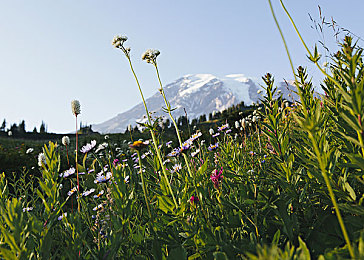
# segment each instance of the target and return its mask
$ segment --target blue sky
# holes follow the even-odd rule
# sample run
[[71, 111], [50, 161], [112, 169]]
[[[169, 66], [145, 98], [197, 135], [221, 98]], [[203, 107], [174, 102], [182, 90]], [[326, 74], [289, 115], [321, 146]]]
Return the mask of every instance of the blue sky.
[[[267, 1], [239, 0], [222, 1], [218, 0], [187, 0], [183, 1], [151, 0], [120, 1], [78, 0], [48, 1], [32, 0], [0, 1], [0, 120], [6, 119], [8, 123], [19, 123], [24, 118], [27, 130], [31, 131], [35, 125], [39, 129], [42, 120], [46, 122], [49, 132], [67, 133], [74, 129], [74, 121], [70, 106], [71, 100], [78, 99], [81, 104], [80, 121], [90, 124], [102, 122], [130, 108], [140, 102], [140, 97], [126, 60], [120, 52], [111, 46], [111, 41], [114, 35], [119, 34], [127, 35], [129, 39], [124, 45], [132, 47], [131, 55], [146, 98], [153, 95], [158, 87], [153, 67], [140, 59], [142, 53], [149, 48], [159, 49], [162, 53], [159, 57], [159, 66], [162, 82], [166, 84], [186, 74], [201, 73], [209, 73], [219, 76], [235, 73], [241, 73], [258, 80], [267, 72], [271, 72], [277, 80], [292, 79], [292, 75], [282, 42], [273, 20]], [[326, 18], [334, 17], [337, 23], [364, 38], [362, 11], [364, 6], [363, 1], [315, 0], [295, 1], [285, 1], [287, 6], [308, 44], [312, 48], [322, 37], [313, 29], [308, 14], [319, 21], [318, 4]], [[278, 0], [273, 0], [276, 13], [288, 42], [295, 66], [302, 65], [307, 66], [309, 73], [315, 78], [320, 78], [320, 74], [308, 61], [304, 50], [281, 8]], [[333, 52], [338, 48], [328, 28], [325, 33], [325, 40]]]

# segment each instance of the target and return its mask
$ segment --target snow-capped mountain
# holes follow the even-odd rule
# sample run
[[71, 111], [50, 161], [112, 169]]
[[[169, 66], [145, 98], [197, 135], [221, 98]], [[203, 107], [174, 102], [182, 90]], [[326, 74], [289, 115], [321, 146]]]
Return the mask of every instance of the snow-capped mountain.
[[[164, 88], [166, 96], [172, 107], [177, 109], [172, 112], [175, 118], [185, 114], [184, 108], [190, 120], [204, 114], [208, 114], [214, 111], [221, 111], [231, 106], [244, 101], [245, 105], [250, 105], [258, 100], [259, 96], [257, 92], [260, 88], [258, 84], [251, 79], [241, 74], [233, 74], [224, 76], [219, 78], [210, 74], [196, 74], [192, 75], [186, 75], [167, 85]], [[100, 124], [96, 124], [92, 126], [94, 130], [103, 133], [113, 133], [124, 132], [129, 124], [136, 125], [136, 122], [146, 122], [144, 104], [140, 103], [129, 110], [119, 114], [113, 118]], [[147, 106], [150, 112], [155, 112], [152, 116], [169, 116], [161, 110], [165, 105], [162, 95], [158, 92], [146, 100]]]

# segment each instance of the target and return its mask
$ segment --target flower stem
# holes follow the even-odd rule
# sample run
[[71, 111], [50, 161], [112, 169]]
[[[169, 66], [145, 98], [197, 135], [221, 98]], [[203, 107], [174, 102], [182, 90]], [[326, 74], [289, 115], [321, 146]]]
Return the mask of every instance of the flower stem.
[[270, 6], [271, 12], [275, 22], [280, 34], [288, 57], [290, 64], [295, 80], [297, 80], [293, 64], [288, 48], [287, 44], [283, 35], [283, 32], [282, 32], [277, 19], [276, 18], [272, 5], [271, 0], [268, 0]]
[[149, 204], [146, 187], [144, 179], [141, 160], [140, 153], [137, 149], [137, 153], [139, 161], [140, 173], [142, 182], [142, 186], [144, 195], [147, 208], [150, 218], [152, 218], [151, 212], [150, 209]]
[[78, 129], [77, 118], [77, 114], [76, 117], [76, 159], [75, 157], [76, 162], [76, 166], [77, 180], [78, 200], [77, 198], [78, 204], [78, 211], [80, 214], [80, 203], [79, 199], [80, 195], [79, 182], [78, 163]]
[[[176, 200], [174, 194], [167, 176], [166, 171], [164, 167], [162, 158], [159, 151], [154, 132], [151, 128], [150, 131], [152, 137], [153, 141], [153, 142], [160, 164], [165, 179], [170, 192], [176, 208], [178, 208], [178, 205]], [[148, 121], [149, 125], [152, 126], [152, 124], [150, 116], [140, 85], [137, 77], [132, 65], [130, 57], [127, 54], [127, 58], [129, 62], [130, 67], [136, 81], [139, 91], [141, 95], [145, 110], [146, 110]]]
[[[153, 63], [156, 70], [157, 75], [161, 91], [161, 93], [165, 102], [166, 107], [169, 115], [172, 121], [175, 128], [175, 129], [180, 146], [181, 148], [182, 146], [182, 142], [179, 131], [178, 126], [176, 122], [171, 113], [171, 108], [170, 104], [167, 100], [166, 96], [165, 95], [164, 89], [162, 85], [159, 72], [158, 67], [156, 62]], [[186, 154], [183, 154], [184, 159], [189, 173], [190, 177], [193, 178], [192, 172]]]

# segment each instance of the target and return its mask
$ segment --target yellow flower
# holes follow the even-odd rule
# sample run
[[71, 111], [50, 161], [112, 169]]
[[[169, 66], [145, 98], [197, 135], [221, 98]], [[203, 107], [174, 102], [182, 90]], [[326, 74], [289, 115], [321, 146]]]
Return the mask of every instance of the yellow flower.
[[134, 141], [133, 144], [130, 144], [129, 147], [136, 150], [140, 150], [144, 148], [148, 145], [148, 143], [141, 141]]

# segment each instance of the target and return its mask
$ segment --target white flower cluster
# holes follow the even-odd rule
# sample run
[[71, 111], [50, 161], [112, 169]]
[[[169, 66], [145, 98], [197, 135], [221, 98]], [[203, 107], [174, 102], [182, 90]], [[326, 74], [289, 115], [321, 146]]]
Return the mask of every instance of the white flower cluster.
[[156, 59], [159, 54], [160, 56], [160, 51], [158, 50], [153, 49], [149, 49], [147, 50], [143, 53], [143, 54], [141, 58], [147, 62], [147, 63], [151, 63], [155, 64], [156, 63]]
[[127, 36], [118, 35], [114, 36], [114, 37], [112, 41], [112, 45], [116, 48], [120, 48], [123, 47], [123, 44], [126, 40], [127, 42], [128, 37]]
[[[253, 113], [253, 115], [249, 115], [245, 118], [242, 118], [240, 121], [241, 126], [244, 128], [248, 126], [252, 126], [252, 123], [256, 123], [261, 119], [260, 115], [259, 115], [257, 110], [254, 110]], [[239, 123], [240, 122], [235, 122], [235, 126], [238, 127]], [[242, 128], [241, 130], [243, 130]], [[259, 108], [258, 109], [259, 111]]]

